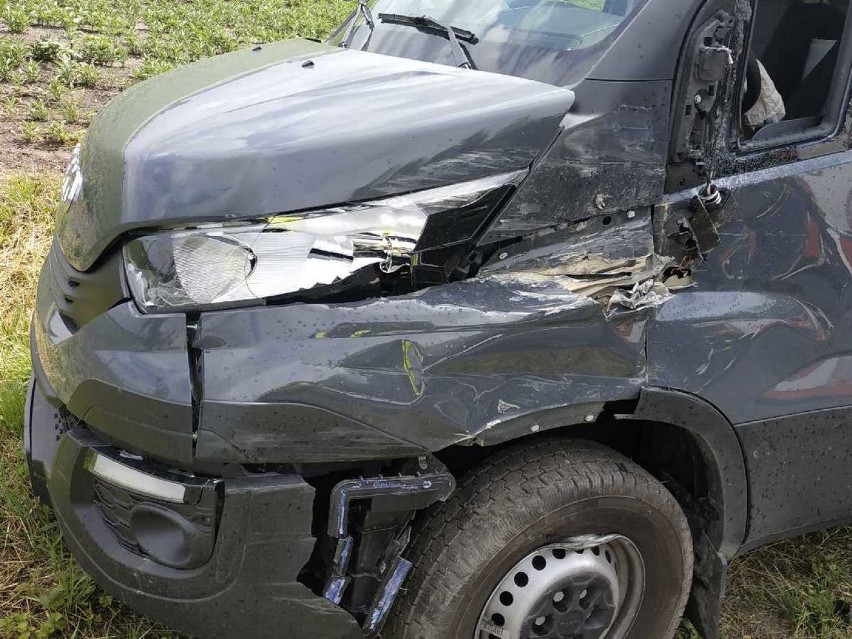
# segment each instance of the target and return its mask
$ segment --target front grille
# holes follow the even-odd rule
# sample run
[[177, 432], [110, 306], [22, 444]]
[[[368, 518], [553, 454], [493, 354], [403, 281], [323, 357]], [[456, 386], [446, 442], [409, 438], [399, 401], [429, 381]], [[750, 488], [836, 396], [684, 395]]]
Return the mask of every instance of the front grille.
[[82, 421], [68, 411], [64, 406], [54, 412], [54, 430], [56, 434], [56, 440], [58, 443], [64, 434], [82, 425]]
[[127, 298], [122, 286], [120, 252], [116, 250], [110, 258], [86, 272], [80, 272], [73, 268], [65, 257], [57, 241], [55, 241], [49, 253], [46, 274], [51, 295], [61, 315], [76, 328], [81, 327]]
[[94, 483], [94, 502], [106, 524], [110, 529], [120, 544], [126, 549], [140, 556], [144, 556], [144, 552], [135, 540], [130, 529], [130, 511], [141, 502], [128, 492], [108, 485], [95, 478]]
[[97, 478], [93, 478], [94, 486], [94, 503], [101, 515], [104, 522], [124, 548], [140, 556], [147, 555], [137, 542], [131, 530], [130, 521], [131, 513], [136, 506], [143, 504], [153, 504], [178, 513], [195, 525], [200, 532], [211, 537], [215, 536], [216, 506], [215, 500], [202, 500], [196, 504], [178, 504], [163, 502], [147, 497], [136, 495], [124, 489], [108, 484]]

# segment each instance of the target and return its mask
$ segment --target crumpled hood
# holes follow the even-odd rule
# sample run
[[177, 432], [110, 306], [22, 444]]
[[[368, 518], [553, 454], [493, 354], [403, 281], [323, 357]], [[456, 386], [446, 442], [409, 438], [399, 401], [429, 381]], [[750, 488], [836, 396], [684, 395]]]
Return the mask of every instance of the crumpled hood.
[[299, 40], [266, 45], [260, 50], [239, 52], [195, 63], [136, 86], [112, 102], [93, 123], [82, 150], [83, 192], [59, 223], [59, 240], [70, 262], [78, 269], [87, 270], [116, 238], [129, 230], [295, 211], [374, 198], [460, 182], [527, 167], [551, 141], [573, 100], [572, 91], [524, 79], [345, 49]]

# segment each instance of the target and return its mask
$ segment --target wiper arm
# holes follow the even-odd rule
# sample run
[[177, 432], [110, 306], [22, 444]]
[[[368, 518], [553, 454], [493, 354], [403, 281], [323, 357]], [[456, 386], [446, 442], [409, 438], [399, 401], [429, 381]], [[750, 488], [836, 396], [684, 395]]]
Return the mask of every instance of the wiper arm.
[[415, 27], [444, 36], [448, 37], [457, 65], [461, 68], [476, 69], [476, 66], [469, 52], [460, 44], [460, 40], [475, 44], [480, 40], [473, 32], [442, 23], [428, 16], [413, 16], [381, 13], [378, 18], [384, 23]]
[[[369, 28], [372, 36], [372, 34], [375, 29], [375, 21], [368, 3], [368, 0], [358, 0], [358, 7], [357, 12], [361, 14]], [[341, 44], [345, 48], [349, 48], [353, 37], [358, 16], [355, 14], [347, 31], [346, 35]]]

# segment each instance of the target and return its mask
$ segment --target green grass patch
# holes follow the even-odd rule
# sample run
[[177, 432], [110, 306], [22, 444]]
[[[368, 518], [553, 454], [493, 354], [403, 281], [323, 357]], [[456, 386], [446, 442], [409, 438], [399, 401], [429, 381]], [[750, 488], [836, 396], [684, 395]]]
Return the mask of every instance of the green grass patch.
[[[0, 100], [13, 96], [20, 101], [20, 109], [7, 115], [17, 133], [14, 141], [41, 146], [70, 144], [84, 128], [82, 124], [70, 125], [54, 105], [50, 104], [50, 112], [35, 119], [29, 117], [31, 104], [56, 91], [56, 86], [88, 89], [83, 102], [99, 109], [114, 95], [131, 84], [201, 58], [229, 52], [256, 44], [296, 37], [324, 38], [353, 8], [348, 0], [194, 0], [186, 1], [158, 0], [0, 0], [0, 52]], [[36, 128], [23, 125], [28, 121], [51, 122], [55, 124]], [[63, 132], [58, 122], [63, 122], [68, 130]]]
[[31, 367], [28, 343], [28, 332], [36, 280], [51, 240], [61, 179], [58, 175], [35, 175], [19, 174], [0, 181], [0, 290], [5, 298], [0, 310], [0, 536], [0, 639], [45, 639], [49, 637], [169, 637], [173, 634], [125, 610], [102, 593], [65, 551], [57, 525], [49, 510], [40, 505], [30, 492], [22, 444], [25, 395]]

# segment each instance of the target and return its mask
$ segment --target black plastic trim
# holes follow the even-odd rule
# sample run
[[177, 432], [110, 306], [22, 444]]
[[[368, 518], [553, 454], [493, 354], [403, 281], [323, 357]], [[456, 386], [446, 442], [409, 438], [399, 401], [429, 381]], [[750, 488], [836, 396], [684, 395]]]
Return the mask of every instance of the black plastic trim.
[[201, 567], [186, 571], [157, 564], [124, 548], [93, 509], [93, 478], [84, 467], [87, 452], [101, 443], [84, 429], [76, 429], [62, 438], [48, 483], [52, 502], [66, 543], [79, 563], [108, 593], [181, 632], [210, 639], [231, 639], [237, 635], [255, 639], [304, 638], [354, 639], [364, 636], [353, 616], [314, 593], [296, 579], [310, 557], [315, 541], [311, 531], [314, 490], [297, 475], [282, 475], [224, 480], [224, 494], [217, 538], [211, 559]]

